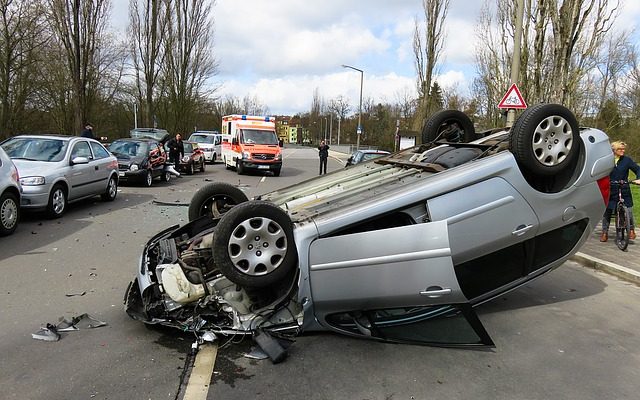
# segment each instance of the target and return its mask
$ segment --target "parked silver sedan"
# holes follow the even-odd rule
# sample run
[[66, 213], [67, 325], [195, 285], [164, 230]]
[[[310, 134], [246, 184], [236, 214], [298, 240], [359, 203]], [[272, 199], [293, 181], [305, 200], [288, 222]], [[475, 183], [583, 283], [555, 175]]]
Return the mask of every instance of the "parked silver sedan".
[[18, 178], [18, 173], [16, 168], [7, 154], [0, 148], [0, 236], [5, 236], [14, 232], [18, 225], [20, 214], [20, 196], [22, 190]]
[[[181, 227], [171, 227], [152, 238], [145, 247], [135, 280], [130, 284], [125, 299], [128, 314], [148, 324], [161, 324], [189, 330], [252, 336], [275, 363], [286, 353], [277, 338], [306, 331], [326, 330], [358, 337], [395, 342], [455, 346], [494, 345], [472, 308], [510, 291], [560, 266], [581, 247], [600, 220], [606, 204], [603, 191], [614, 162], [607, 135], [598, 129], [580, 128], [573, 114], [560, 104], [540, 104], [525, 110], [513, 127], [476, 133], [467, 117], [437, 114], [428, 122], [425, 144], [271, 192], [251, 201], [237, 188], [220, 182], [204, 186], [194, 195], [189, 208], [189, 223]], [[472, 139], [450, 142], [450, 137]]]
[[23, 191], [21, 202], [21, 208], [36, 210], [44, 209], [51, 218], [61, 217], [67, 209], [68, 203], [99, 195], [106, 201], [112, 201], [116, 198], [118, 182], [118, 168], [117, 159], [102, 144], [95, 140], [81, 137], [54, 135], [22, 135], [7, 139], [1, 145], [17, 167]]

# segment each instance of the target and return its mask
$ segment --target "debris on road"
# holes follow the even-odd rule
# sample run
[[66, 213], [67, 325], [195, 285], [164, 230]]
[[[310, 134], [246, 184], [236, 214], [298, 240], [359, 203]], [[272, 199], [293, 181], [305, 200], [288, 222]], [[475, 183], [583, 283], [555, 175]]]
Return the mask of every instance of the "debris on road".
[[86, 313], [83, 314], [69, 319], [64, 317], [60, 317], [56, 326], [48, 322], [45, 327], [41, 327], [38, 331], [32, 334], [32, 339], [47, 341], [57, 341], [61, 339], [60, 332], [68, 332], [86, 329], [91, 329], [109, 325], [105, 322], [101, 321]]

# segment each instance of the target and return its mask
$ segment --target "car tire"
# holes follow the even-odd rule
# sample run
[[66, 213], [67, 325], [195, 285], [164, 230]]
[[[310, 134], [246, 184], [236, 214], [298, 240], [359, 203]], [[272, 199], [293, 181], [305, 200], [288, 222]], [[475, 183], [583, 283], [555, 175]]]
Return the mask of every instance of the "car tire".
[[101, 196], [102, 200], [105, 201], [114, 201], [117, 195], [117, 190], [118, 184], [117, 179], [113, 176], [112, 175], [109, 179], [106, 190], [105, 191]]
[[64, 186], [60, 184], [55, 184], [50, 193], [49, 200], [47, 205], [46, 212], [49, 218], [58, 218], [62, 216], [66, 211], [68, 202], [67, 199], [67, 192]]
[[422, 131], [422, 140], [423, 144], [430, 143], [442, 139], [450, 142], [461, 143], [467, 143], [477, 139], [474, 126], [470, 118], [462, 112], [457, 110], [441, 110], [431, 115], [427, 121]]
[[142, 181], [142, 185], [146, 187], [151, 187], [153, 183], [153, 178], [152, 171], [150, 170], [146, 170], [146, 172], [143, 177]]
[[193, 175], [195, 172], [195, 170], [193, 161], [191, 161], [188, 165], [187, 171], [188, 175]]
[[202, 158], [200, 168], [199, 167], [200, 172], [205, 172], [205, 160], [206, 159]]
[[528, 171], [539, 176], [551, 176], [556, 175], [567, 168], [573, 167], [580, 153], [579, 132], [579, 127], [576, 119], [572, 112], [562, 105], [556, 104], [539, 104], [525, 110], [515, 123], [510, 133], [510, 149], [519, 164]]
[[241, 286], [258, 288], [270, 286], [279, 283], [289, 275], [294, 270], [297, 260], [297, 253], [293, 236], [293, 230], [291, 221], [285, 211], [271, 203], [263, 201], [248, 201], [234, 207], [222, 216], [217, 228], [213, 243], [213, 250], [214, 263], [229, 280]]
[[0, 236], [6, 236], [13, 233], [16, 229], [20, 218], [20, 206], [18, 198], [14, 193], [6, 192], [0, 196]]
[[273, 172], [275, 177], [279, 177], [281, 172], [281, 168], [277, 168], [279, 169], [275, 169]]
[[225, 159], [224, 157], [223, 161], [225, 165], [225, 169], [228, 170], [230, 169], [230, 167], [227, 163], [226, 157]]
[[241, 175], [245, 173], [245, 169], [241, 161], [236, 161], [236, 171], [238, 175]]
[[218, 218], [235, 206], [248, 200], [247, 196], [241, 190], [234, 186], [227, 183], [217, 182], [202, 187], [193, 196], [189, 206], [188, 212], [189, 222], [206, 215], [212, 218]]
[[215, 152], [212, 157], [211, 164], [215, 164], [216, 162], [216, 157], [217, 159]]
[[162, 180], [165, 182], [169, 182], [171, 179], [172, 174], [168, 171], [163, 171], [162, 176]]

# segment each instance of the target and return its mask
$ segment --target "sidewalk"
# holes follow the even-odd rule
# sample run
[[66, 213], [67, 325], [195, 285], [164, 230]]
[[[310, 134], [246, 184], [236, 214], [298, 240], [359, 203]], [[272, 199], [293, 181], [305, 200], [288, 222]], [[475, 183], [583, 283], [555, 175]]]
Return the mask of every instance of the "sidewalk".
[[613, 239], [615, 232], [611, 227], [609, 233], [609, 241], [603, 243], [599, 241], [601, 230], [600, 224], [590, 236], [578, 253], [571, 258], [585, 266], [595, 269], [601, 270], [633, 283], [640, 284], [640, 238], [630, 242], [627, 251], [624, 252], [618, 249]]

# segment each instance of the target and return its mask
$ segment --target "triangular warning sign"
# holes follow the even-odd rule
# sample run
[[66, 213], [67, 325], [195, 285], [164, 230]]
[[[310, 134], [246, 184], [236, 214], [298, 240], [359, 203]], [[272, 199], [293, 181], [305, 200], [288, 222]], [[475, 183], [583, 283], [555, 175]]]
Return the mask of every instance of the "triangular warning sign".
[[499, 103], [498, 108], [515, 109], [526, 109], [527, 106], [516, 84], [514, 82], [508, 90], [505, 95]]

